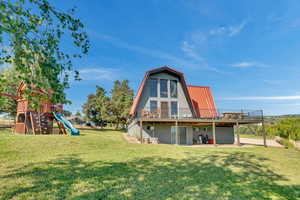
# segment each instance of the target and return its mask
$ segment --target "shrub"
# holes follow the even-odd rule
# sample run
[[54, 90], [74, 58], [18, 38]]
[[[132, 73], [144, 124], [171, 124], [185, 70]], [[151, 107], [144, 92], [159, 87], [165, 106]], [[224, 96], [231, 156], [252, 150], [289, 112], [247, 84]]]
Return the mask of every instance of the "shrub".
[[279, 142], [279, 143], [287, 148], [294, 148], [294, 144], [287, 139], [283, 138], [280, 139], [276, 141]]

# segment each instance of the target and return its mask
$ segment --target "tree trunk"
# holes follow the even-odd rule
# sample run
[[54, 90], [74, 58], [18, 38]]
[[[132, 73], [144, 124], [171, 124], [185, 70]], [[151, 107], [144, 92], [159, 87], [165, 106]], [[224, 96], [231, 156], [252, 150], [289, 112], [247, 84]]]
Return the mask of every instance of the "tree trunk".
[[116, 124], [115, 129], [118, 130], [119, 128], [119, 120], [116, 120]]

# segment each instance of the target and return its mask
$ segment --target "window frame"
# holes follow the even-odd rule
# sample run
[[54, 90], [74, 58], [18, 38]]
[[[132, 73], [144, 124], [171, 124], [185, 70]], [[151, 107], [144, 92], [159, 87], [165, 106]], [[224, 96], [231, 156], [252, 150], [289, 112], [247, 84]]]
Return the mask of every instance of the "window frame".
[[[168, 87], [169, 80], [167, 79], [159, 79], [160, 89], [159, 94], [160, 92], [160, 97], [163, 98], [168, 98], [169, 96], [169, 85]], [[166, 91], [162, 91], [162, 86], [163, 84], [161, 83], [165, 81], [166, 83], [166, 88], [165, 86]], [[162, 94], [166, 93], [166, 96], [162, 95]]]
[[[149, 81], [150, 79], [149, 84], [150, 85], [149, 88], [150, 92], [149, 96], [152, 97], [158, 97], [158, 79], [156, 78], [150, 78]], [[152, 88], [153, 85], [154, 87], [153, 81], [155, 81], [156, 82], [155, 87], [155, 89]], [[151, 92], [155, 91], [155, 95], [153, 95], [153, 93]]]
[[[151, 113], [155, 112], [158, 108], [158, 101], [156, 100], [150, 100], [149, 105], [150, 103], [150, 107], [149, 110]], [[154, 106], [155, 108], [156, 109], [152, 110], [153, 106], [152, 108], [152, 103], [156, 103], [156, 106]]]
[[[170, 80], [170, 97], [173, 98], [178, 98], [178, 81], [176, 80]], [[175, 83], [173, 82], [177, 83], [175, 85], [176, 96], [172, 96], [172, 82]]]
[[[170, 108], [171, 116], [178, 116], [179, 112], [178, 113], [179, 110], [178, 105], [178, 101], [171, 101], [170, 104]], [[174, 109], [172, 108], [174, 108], [173, 105], [175, 102], [176, 104], [176, 113], [174, 113]]]

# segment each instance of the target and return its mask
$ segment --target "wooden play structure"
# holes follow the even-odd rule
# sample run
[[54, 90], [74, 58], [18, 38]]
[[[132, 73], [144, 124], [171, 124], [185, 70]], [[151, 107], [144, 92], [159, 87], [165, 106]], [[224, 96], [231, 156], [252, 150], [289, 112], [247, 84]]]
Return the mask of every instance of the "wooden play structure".
[[[31, 91], [31, 94], [34, 95], [42, 94], [47, 96], [50, 98], [47, 100], [43, 100], [40, 105], [38, 109], [31, 108], [30, 103], [27, 99], [24, 98], [24, 92], [28, 89], [25, 83], [21, 82], [17, 91], [17, 96], [9, 94], [0, 94], [0, 96], [4, 96], [17, 99], [17, 111], [15, 127], [14, 126], [15, 133], [20, 134], [67, 134], [64, 124], [60, 121], [56, 119], [53, 113], [62, 113], [63, 109], [62, 104], [56, 105], [51, 103], [51, 97], [52, 91], [47, 91], [40, 89], [36, 89], [33, 91]], [[54, 130], [53, 126], [56, 121], [58, 129], [58, 132]]]

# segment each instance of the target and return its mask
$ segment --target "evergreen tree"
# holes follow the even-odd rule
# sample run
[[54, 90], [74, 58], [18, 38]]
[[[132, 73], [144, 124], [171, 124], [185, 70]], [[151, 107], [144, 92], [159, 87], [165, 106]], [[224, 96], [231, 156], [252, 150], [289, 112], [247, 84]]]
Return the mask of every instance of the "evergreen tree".
[[114, 122], [117, 130], [120, 124], [122, 125], [122, 128], [125, 128], [128, 120], [130, 110], [133, 100], [133, 90], [128, 86], [129, 80], [124, 80], [121, 82], [118, 80], [114, 82], [114, 87], [111, 91], [111, 98], [107, 96], [105, 89], [99, 86], [96, 86], [96, 94], [89, 94], [87, 101], [83, 106], [83, 112], [86, 119], [99, 125], [100, 125], [102, 128], [107, 121]]
[[96, 86], [96, 92], [95, 99], [97, 115], [96, 117], [102, 129], [106, 120], [107, 121], [109, 118], [109, 114], [110, 104], [109, 97], [106, 96], [106, 92], [105, 89], [99, 86]]
[[83, 111], [85, 120], [90, 121], [96, 123], [97, 121], [97, 112], [98, 114], [96, 107], [96, 96], [93, 94], [89, 94], [91, 95], [88, 95], [87, 101], [83, 106]]
[[114, 87], [111, 91], [111, 96], [112, 94], [111, 101], [111, 115], [112, 113], [111, 119], [115, 122], [116, 128], [117, 129], [118, 129], [120, 124], [122, 125], [122, 128], [126, 128], [127, 123], [131, 106], [133, 101], [133, 91], [129, 86], [129, 82], [128, 80], [124, 80], [121, 82], [118, 80], [114, 82]]

